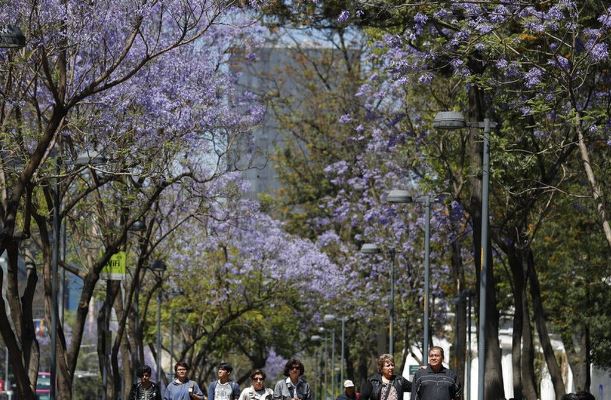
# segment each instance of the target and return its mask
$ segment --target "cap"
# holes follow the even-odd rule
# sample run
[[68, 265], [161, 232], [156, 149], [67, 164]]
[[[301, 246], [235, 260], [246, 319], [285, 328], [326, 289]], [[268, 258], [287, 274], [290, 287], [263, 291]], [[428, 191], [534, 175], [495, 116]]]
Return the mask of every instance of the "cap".
[[343, 386], [345, 387], [343, 388], [355, 387], [354, 383], [350, 380], [345, 380]]

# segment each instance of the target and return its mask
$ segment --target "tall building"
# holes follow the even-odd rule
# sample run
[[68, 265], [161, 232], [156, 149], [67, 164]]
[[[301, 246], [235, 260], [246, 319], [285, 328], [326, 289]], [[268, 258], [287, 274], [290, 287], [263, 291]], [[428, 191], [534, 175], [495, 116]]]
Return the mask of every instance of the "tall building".
[[[266, 113], [262, 125], [255, 128], [250, 141], [240, 143], [232, 154], [229, 169], [243, 171], [243, 175], [250, 184], [250, 189], [247, 194], [248, 199], [256, 200], [261, 193], [273, 194], [281, 187], [275, 168], [274, 154], [284, 147], [289, 135], [299, 143], [298, 137], [301, 132], [290, 132], [278, 122], [281, 115], [285, 119], [290, 112], [303, 112], [311, 106], [307, 97], [312, 84], [321, 91], [329, 89], [325, 85], [335, 86], [342, 78], [341, 73], [345, 61], [344, 54], [338, 50], [330, 47], [263, 47], [254, 51], [254, 61], [246, 61], [247, 57], [239, 53], [232, 60], [231, 69], [239, 74], [238, 84], [245, 90], [259, 95], [266, 107]], [[360, 52], [350, 51], [350, 57], [359, 57]], [[305, 145], [300, 149], [306, 154]]]

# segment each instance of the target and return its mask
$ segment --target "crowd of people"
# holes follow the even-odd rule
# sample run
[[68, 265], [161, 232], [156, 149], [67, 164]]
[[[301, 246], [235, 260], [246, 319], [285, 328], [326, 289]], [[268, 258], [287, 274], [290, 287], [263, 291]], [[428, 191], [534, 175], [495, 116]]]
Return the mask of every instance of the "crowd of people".
[[[278, 381], [272, 389], [265, 385], [266, 373], [260, 369], [254, 370], [250, 375], [251, 385], [241, 391], [239, 385], [231, 379], [232, 367], [229, 363], [220, 363], [217, 373], [218, 379], [209, 384], [206, 396], [197, 383], [188, 377], [189, 366], [184, 362], [177, 362], [174, 368], [175, 377], [166, 387], [163, 394], [160, 386], [151, 380], [151, 367], [145, 366], [139, 370], [139, 382], [134, 385], [129, 396], [129, 400], [309, 400], [313, 399], [312, 389], [304, 377], [305, 370], [304, 364], [298, 359], [293, 358], [286, 363], [284, 370], [284, 378]], [[416, 371], [411, 382], [399, 374], [395, 374], [395, 363], [391, 354], [382, 354], [377, 361], [377, 372], [368, 378], [359, 394], [352, 380], [343, 381], [344, 391], [336, 400], [402, 400], [404, 392], [410, 392], [410, 400], [460, 400], [462, 390], [456, 372], [443, 366], [444, 351], [441, 347], [432, 346], [428, 354], [428, 364]], [[587, 392], [590, 397], [583, 397], [579, 394], [568, 394], [561, 400], [590, 400], [595, 398]]]

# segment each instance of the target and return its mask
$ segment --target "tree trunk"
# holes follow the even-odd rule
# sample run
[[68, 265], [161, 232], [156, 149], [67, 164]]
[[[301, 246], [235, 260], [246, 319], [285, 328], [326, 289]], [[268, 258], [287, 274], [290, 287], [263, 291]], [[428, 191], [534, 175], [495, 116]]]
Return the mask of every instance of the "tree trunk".
[[499, 315], [497, 307], [497, 303], [495, 282], [492, 264], [492, 249], [488, 240], [488, 245], [490, 248], [488, 252], [489, 257], [488, 266], [488, 284], [486, 288], [486, 329], [485, 333], [486, 337], [486, 362], [485, 385], [485, 398], [492, 400], [505, 400], [502, 370], [502, 357], [499, 339], [498, 335], [499, 331]]
[[579, 323], [572, 326], [572, 333], [570, 331], [568, 340], [563, 340], [567, 355], [567, 358], [573, 374], [573, 378], [576, 392], [581, 391], [589, 391], [591, 378], [590, 373], [587, 340], [588, 333], [587, 328], [583, 323]]
[[536, 377], [534, 367], [535, 353], [530, 316], [529, 306], [527, 293], [528, 279], [528, 272], [529, 264], [526, 256], [531, 252], [530, 248], [521, 251], [521, 260], [523, 281], [522, 294], [522, 304], [523, 310], [522, 315], [523, 319], [522, 332], [522, 380], [525, 399], [539, 398], [536, 381]]
[[[516, 250], [514, 246], [510, 246], [504, 250], [507, 255], [513, 281], [514, 313], [512, 328], [512, 371], [514, 400], [523, 400], [522, 367], [522, 335], [524, 320], [524, 277], [522, 271], [522, 264], [519, 257], [516, 254]], [[526, 399], [534, 398], [526, 395]]]
[[562, 379], [561, 371], [554, 353], [546, 326], [545, 315], [538, 279], [535, 269], [532, 251], [529, 249], [527, 254], [528, 272], [530, 283], [531, 295], [534, 307], [534, 316], [541, 346], [543, 350], [544, 356], [551, 378], [555, 393], [556, 398], [560, 399], [565, 393], [564, 383]]
[[467, 297], [471, 297], [471, 291], [465, 287], [464, 271], [461, 254], [461, 247], [458, 238], [458, 229], [454, 221], [452, 221], [452, 230], [454, 234], [454, 239], [451, 243], [451, 258], [452, 272], [456, 294], [458, 297], [455, 314], [456, 324], [454, 356], [450, 363], [451, 367], [456, 373], [461, 387], [464, 387], [466, 349], [467, 313], [466, 305], [467, 303]]
[[98, 348], [99, 366], [103, 379], [104, 390], [106, 394], [106, 399], [115, 399], [114, 372], [111, 361], [111, 345], [112, 333], [110, 330], [110, 322], [113, 302], [117, 293], [114, 281], [107, 280], [106, 283], [107, 284], [105, 300], [98, 317]]
[[[0, 269], [0, 282], [7, 281], [6, 290], [0, 297], [0, 332], [4, 342], [9, 352], [9, 359], [7, 360], [10, 364], [17, 387], [19, 398], [30, 400], [35, 400], [33, 387], [28, 376], [28, 370], [23, 355], [22, 341], [16, 325], [21, 325], [21, 307], [18, 301], [11, 301], [11, 290], [12, 281], [16, 282], [17, 272], [17, 244], [15, 242], [7, 244], [5, 248], [7, 255], [7, 275], [5, 279], [3, 269]], [[9, 303], [5, 303], [5, 298]], [[15, 299], [19, 299], [17, 295]]]
[[593, 198], [596, 203], [597, 211], [599, 217], [603, 228], [603, 232], [610, 248], [611, 246], [611, 227], [608, 221], [604, 201], [604, 195], [602, 190], [596, 179], [592, 168], [588, 149], [585, 141], [579, 113], [577, 112], [575, 117], [576, 119], [575, 127], [578, 135], [578, 145], [582, 162], [592, 193]]

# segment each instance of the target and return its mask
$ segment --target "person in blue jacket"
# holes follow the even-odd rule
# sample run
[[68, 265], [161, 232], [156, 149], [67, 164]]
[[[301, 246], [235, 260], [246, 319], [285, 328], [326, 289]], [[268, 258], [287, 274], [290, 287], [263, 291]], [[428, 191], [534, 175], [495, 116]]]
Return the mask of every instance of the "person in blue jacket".
[[176, 363], [174, 368], [175, 372], [175, 378], [173, 381], [169, 382], [163, 396], [163, 400], [204, 400], [204, 395], [197, 383], [189, 379], [188, 376], [189, 367], [187, 363], [180, 361]]

